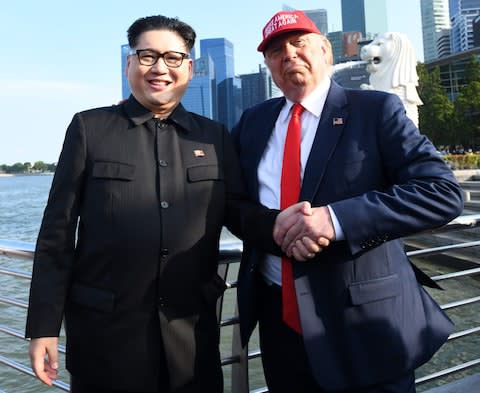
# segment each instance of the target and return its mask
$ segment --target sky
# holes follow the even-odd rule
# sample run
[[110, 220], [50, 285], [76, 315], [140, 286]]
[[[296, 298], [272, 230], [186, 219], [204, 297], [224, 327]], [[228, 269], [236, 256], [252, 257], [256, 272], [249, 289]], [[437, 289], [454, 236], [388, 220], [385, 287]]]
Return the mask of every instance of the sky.
[[[285, 4], [296, 9], [327, 9], [329, 31], [341, 30], [341, 17], [340, 0], [289, 0], [284, 2], [271, 0], [175, 0], [84, 0], [80, 1], [62, 0], [20, 0], [3, 2], [0, 11], [0, 35], [3, 39], [0, 51], [0, 164], [12, 165], [17, 162], [56, 162], [61, 149], [66, 129], [74, 113], [90, 108], [115, 104], [121, 99], [121, 45], [127, 43], [126, 30], [137, 18], [158, 14], [179, 18], [192, 26], [197, 34], [197, 56], [201, 39], [224, 37], [234, 44], [235, 74], [256, 73], [264, 57], [255, 50], [261, 39], [261, 31], [266, 22]], [[415, 47], [418, 61], [423, 61], [420, 8], [420, 0], [386, 0], [388, 25], [389, 30], [407, 34]]]

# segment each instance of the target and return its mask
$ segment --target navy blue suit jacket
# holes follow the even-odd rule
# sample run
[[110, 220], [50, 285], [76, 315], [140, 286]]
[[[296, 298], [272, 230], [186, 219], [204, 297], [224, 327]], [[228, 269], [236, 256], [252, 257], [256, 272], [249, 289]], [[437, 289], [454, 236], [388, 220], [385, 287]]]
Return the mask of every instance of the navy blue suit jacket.
[[[453, 324], [417, 281], [400, 238], [424, 230], [444, 225], [463, 211], [462, 192], [452, 172], [437, 154], [435, 148], [407, 117], [402, 103], [397, 96], [377, 91], [347, 90], [332, 82], [304, 174], [300, 200], [310, 201], [313, 206], [331, 205], [344, 231], [345, 240], [334, 242], [311, 262], [294, 264], [295, 283], [305, 346], [313, 374], [320, 386], [332, 390], [379, 383], [395, 378], [427, 361], [445, 341], [452, 330]], [[275, 98], [247, 110], [232, 131], [251, 198], [258, 199], [257, 168], [285, 99]], [[246, 242], [239, 277], [238, 299], [243, 343], [247, 341], [257, 321], [255, 271], [264, 256]]]

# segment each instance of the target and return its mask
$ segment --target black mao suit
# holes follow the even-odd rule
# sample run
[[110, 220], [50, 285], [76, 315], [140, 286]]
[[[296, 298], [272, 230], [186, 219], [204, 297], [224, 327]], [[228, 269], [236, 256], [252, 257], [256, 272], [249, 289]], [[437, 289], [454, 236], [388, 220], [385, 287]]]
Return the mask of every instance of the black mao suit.
[[75, 115], [68, 129], [39, 234], [36, 248], [26, 333], [27, 337], [57, 336], [64, 316], [67, 340], [66, 366], [73, 376], [91, 384], [130, 391], [156, 391], [163, 382], [162, 370], [167, 362], [172, 387], [184, 392], [222, 392], [222, 383], [218, 345], [219, 337], [214, 303], [226, 287], [217, 273], [219, 237], [223, 224], [240, 237], [254, 221], [247, 234], [266, 246], [270, 242], [275, 213], [246, 202], [236, 153], [224, 127], [208, 119], [188, 112], [180, 104], [166, 121], [155, 120], [150, 112], [131, 97], [120, 105], [84, 111]]
[[[443, 225], [462, 212], [462, 192], [451, 171], [437, 154], [434, 147], [406, 116], [402, 103], [397, 96], [377, 91], [347, 90], [332, 82], [306, 166], [299, 200], [309, 200], [313, 206], [331, 205], [344, 232], [345, 240], [334, 242], [310, 262], [293, 264], [296, 291], [301, 321], [303, 342], [312, 374], [319, 386], [330, 391], [377, 384], [397, 378], [426, 362], [447, 338], [453, 324], [417, 281], [400, 238], [427, 229]], [[247, 110], [232, 131], [237, 145], [251, 198], [258, 200], [258, 166], [279, 114], [285, 102], [285, 98], [275, 98]], [[259, 316], [258, 265], [263, 261], [263, 255], [246, 241], [239, 278], [238, 299], [243, 343], [247, 341]]]

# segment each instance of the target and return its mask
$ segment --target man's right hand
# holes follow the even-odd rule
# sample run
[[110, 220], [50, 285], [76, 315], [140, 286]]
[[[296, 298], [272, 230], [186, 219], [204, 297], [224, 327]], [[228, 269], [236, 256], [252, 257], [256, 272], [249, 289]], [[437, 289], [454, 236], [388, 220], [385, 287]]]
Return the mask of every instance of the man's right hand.
[[43, 337], [41, 338], [37, 338], [31, 339], [29, 346], [29, 354], [32, 368], [37, 378], [47, 385], [51, 386], [58, 376], [58, 337]]
[[293, 205], [282, 211], [277, 217], [274, 228], [273, 236], [275, 241], [282, 249], [288, 257], [293, 257], [298, 261], [305, 261], [312, 258], [330, 244], [330, 239], [334, 237], [325, 235], [321, 230], [313, 230], [312, 224], [315, 224], [318, 219], [320, 208], [312, 208], [310, 202], [304, 201]]

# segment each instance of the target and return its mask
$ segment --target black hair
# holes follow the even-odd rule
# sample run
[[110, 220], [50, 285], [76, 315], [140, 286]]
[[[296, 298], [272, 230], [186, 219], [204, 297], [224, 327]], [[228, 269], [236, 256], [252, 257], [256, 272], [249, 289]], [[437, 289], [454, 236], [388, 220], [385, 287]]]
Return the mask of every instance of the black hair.
[[167, 30], [178, 33], [185, 42], [185, 44], [189, 52], [195, 44], [196, 34], [193, 28], [189, 25], [181, 21], [177, 18], [172, 18], [161, 15], [155, 15], [137, 19], [127, 30], [128, 41], [130, 48], [135, 48], [138, 43], [138, 39], [140, 35], [148, 31], [155, 30]]

